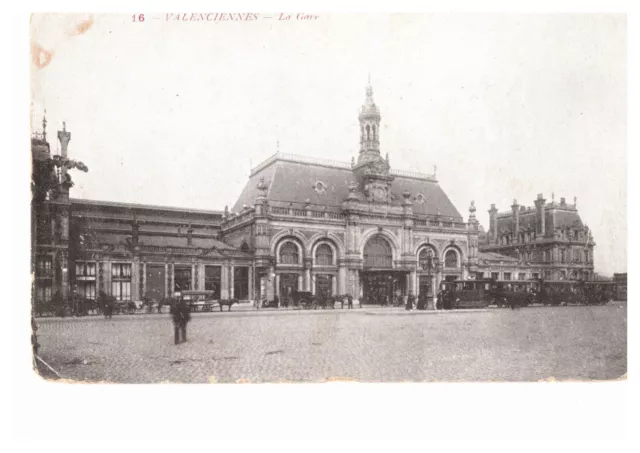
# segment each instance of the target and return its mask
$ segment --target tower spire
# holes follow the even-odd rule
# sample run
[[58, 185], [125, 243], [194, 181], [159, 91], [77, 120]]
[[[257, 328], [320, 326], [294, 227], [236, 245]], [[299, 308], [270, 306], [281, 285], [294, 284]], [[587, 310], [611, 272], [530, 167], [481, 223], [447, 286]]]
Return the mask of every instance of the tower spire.
[[370, 82], [370, 77], [369, 75], [366, 91], [365, 101], [360, 110], [359, 116], [360, 130], [360, 149], [358, 159], [358, 164], [369, 161], [380, 159], [379, 134], [379, 127], [381, 118], [379, 109], [373, 99], [373, 91]]

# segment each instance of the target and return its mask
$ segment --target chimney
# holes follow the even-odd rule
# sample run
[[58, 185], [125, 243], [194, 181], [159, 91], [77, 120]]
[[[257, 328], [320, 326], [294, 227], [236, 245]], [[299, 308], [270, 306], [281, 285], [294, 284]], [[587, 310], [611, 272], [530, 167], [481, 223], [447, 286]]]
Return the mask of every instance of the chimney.
[[543, 197], [543, 193], [539, 193], [536, 200], [534, 202], [536, 210], [536, 237], [544, 237], [546, 229], [545, 216], [545, 211], [546, 201]]
[[497, 210], [495, 204], [491, 204], [491, 209], [487, 212], [490, 214], [489, 237], [491, 238], [492, 242], [497, 242], [497, 236], [498, 238], [497, 229]]
[[512, 206], [512, 215], [513, 219], [512, 228], [513, 228], [512, 233], [512, 242], [515, 243], [519, 242], [519, 206], [514, 198]]
[[567, 206], [566, 205], [566, 199], [563, 197], [561, 197], [560, 201], [560, 205], [563, 207]]

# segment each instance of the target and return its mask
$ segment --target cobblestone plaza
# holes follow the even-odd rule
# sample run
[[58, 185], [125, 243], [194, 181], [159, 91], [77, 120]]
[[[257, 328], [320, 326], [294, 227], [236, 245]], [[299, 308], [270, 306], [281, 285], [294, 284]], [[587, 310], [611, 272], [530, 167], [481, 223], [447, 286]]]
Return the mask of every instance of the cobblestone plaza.
[[597, 307], [531, 307], [518, 310], [494, 309], [469, 312], [408, 312], [395, 308], [377, 309], [298, 311], [242, 311], [194, 315], [188, 330], [188, 342], [174, 347], [169, 315], [121, 315], [109, 320], [100, 317], [63, 319], [51, 318], [38, 320], [41, 355], [63, 378], [74, 380], [134, 383], [173, 382], [314, 382], [338, 378], [366, 381], [532, 381], [546, 379], [615, 379], [627, 372], [626, 336], [627, 326], [626, 304], [613, 303]]

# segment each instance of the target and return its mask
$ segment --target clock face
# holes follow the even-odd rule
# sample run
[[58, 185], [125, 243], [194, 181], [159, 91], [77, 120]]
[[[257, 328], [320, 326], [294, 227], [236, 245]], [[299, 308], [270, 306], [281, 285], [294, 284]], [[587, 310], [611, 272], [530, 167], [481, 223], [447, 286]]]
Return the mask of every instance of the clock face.
[[379, 201], [381, 202], [386, 201], [386, 190], [382, 187], [375, 187], [373, 191], [373, 195], [374, 201]]

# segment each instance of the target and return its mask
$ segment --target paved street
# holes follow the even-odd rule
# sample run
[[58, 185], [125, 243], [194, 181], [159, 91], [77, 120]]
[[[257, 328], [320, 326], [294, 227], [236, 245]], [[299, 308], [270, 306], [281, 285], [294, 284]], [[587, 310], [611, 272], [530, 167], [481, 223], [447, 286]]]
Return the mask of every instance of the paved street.
[[613, 379], [625, 374], [627, 364], [626, 305], [613, 302], [604, 307], [529, 307], [518, 310], [498, 309], [468, 312], [406, 312], [400, 309], [293, 311], [247, 311], [195, 314], [188, 327], [188, 343], [173, 346], [173, 331], [169, 315], [117, 316], [110, 320], [97, 317], [66, 319], [38, 319], [41, 355], [62, 377], [76, 380], [139, 383], [162, 382], [232, 382], [321, 381], [331, 378], [357, 379], [363, 381], [462, 381], [568, 379]]

